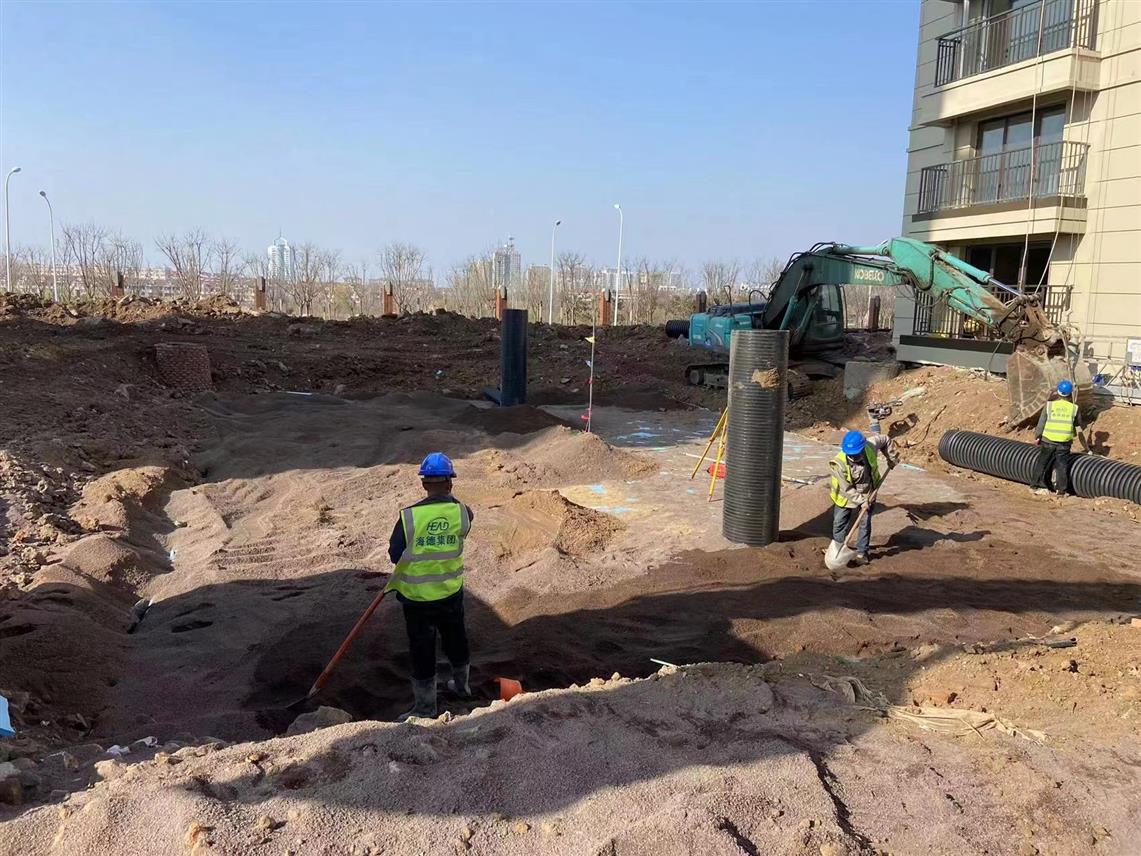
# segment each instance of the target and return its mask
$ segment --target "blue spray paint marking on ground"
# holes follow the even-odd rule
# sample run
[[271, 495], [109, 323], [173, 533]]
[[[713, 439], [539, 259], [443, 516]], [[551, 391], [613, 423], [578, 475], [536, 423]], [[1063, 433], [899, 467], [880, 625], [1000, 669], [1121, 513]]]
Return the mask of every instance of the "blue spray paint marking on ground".
[[606, 488], [601, 484], [595, 484], [590, 486], [591, 492], [597, 494], [603, 494], [606, 492]]

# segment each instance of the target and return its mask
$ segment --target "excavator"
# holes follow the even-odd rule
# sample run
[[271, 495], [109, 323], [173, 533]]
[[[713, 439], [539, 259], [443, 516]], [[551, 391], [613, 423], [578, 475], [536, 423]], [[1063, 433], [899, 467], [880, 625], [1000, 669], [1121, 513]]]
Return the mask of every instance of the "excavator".
[[843, 284], [905, 286], [939, 299], [954, 310], [990, 328], [1014, 346], [1006, 366], [1010, 404], [1008, 423], [1016, 426], [1036, 417], [1061, 378], [1073, 381], [1079, 406], [1089, 408], [1093, 394], [1092, 378], [1064, 331], [1049, 321], [1036, 295], [1023, 293], [994, 279], [990, 274], [930, 244], [899, 236], [872, 247], [820, 242], [807, 251], [794, 254], [763, 299], [754, 300], [751, 292], [747, 303], [715, 306], [693, 315], [688, 321], [669, 321], [666, 326], [668, 335], [688, 337], [690, 345], [715, 351], [722, 359], [686, 366], [688, 383], [725, 388], [728, 375], [728, 354], [732, 331], [740, 329], [789, 330], [790, 398], [806, 392], [810, 377], [834, 376], [843, 362], [844, 324]]

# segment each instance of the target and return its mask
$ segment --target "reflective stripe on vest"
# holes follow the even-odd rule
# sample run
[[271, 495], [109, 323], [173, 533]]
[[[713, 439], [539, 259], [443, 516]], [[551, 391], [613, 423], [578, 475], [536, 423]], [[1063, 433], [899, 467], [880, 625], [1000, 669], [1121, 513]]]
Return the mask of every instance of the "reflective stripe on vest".
[[[871, 473], [873, 489], [879, 482], [878, 458], [876, 450], [873, 444], [867, 442], [865, 449]], [[834, 471], [831, 475], [831, 488], [830, 495], [834, 504], [840, 507], [847, 507], [850, 503], [840, 490], [840, 482]], [[833, 460], [843, 468], [849, 486], [853, 485], [853, 478], [851, 466], [848, 460], [848, 456], [843, 452], [839, 452]]]
[[1071, 442], [1076, 435], [1075, 422], [1078, 412], [1078, 407], [1068, 400], [1059, 399], [1050, 401], [1046, 404], [1046, 421], [1041, 437], [1052, 442], [1062, 443]]
[[463, 552], [464, 540], [470, 529], [470, 521], [466, 507], [461, 502], [447, 501], [413, 506], [403, 509], [401, 515], [406, 544], [387, 589], [396, 591], [410, 600], [423, 601], [436, 601], [450, 596], [461, 590], [463, 583]]

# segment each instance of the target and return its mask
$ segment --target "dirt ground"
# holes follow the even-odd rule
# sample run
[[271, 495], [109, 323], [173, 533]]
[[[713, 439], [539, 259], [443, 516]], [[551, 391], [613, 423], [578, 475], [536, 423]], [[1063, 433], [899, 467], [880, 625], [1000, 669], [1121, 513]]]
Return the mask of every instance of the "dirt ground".
[[[0, 743], [0, 852], [45, 853], [579, 853], [584, 854], [1129, 853], [1141, 832], [1141, 629], [1129, 621], [1141, 612], [1135, 508], [1073, 498], [1044, 501], [991, 479], [952, 474], [929, 455], [946, 427], [999, 431], [1001, 385], [947, 369], [917, 369], [869, 392], [869, 401], [925, 385], [894, 417], [905, 459], [925, 469], [903, 469], [885, 489], [869, 568], [830, 574], [820, 560], [831, 526], [826, 493], [813, 475], [784, 485], [781, 542], [757, 551], [721, 543], [704, 492], [683, 478], [721, 404], [714, 394], [682, 385], [686, 349], [649, 328], [600, 332], [596, 435], [580, 432], [586, 330], [531, 328], [531, 405], [497, 411], [476, 404], [499, 370], [496, 324], [441, 315], [334, 323], [241, 314], [219, 301], [201, 308], [101, 304], [72, 311], [5, 298], [0, 304], [0, 398], [6, 431], [0, 467], [5, 553], [0, 559], [0, 692], [11, 699], [18, 737]], [[286, 738], [285, 704], [301, 696], [390, 570], [386, 545], [398, 508], [420, 496], [414, 468], [435, 447], [454, 455], [460, 475], [456, 492], [476, 513], [468, 548], [467, 613], [473, 644], [474, 703], [445, 697], [439, 721], [386, 725], [408, 702], [406, 642], [398, 604], [385, 602], [320, 697], [357, 721]], [[194, 398], [161, 386], [152, 347], [163, 340], [207, 344], [217, 390]], [[826, 442], [867, 417], [826, 382], [790, 408], [789, 427]], [[1124, 410], [1100, 414], [1094, 437], [1112, 456], [1137, 461], [1141, 419]], [[509, 703], [495, 701], [498, 675], [520, 679], [528, 692]], [[785, 445], [803, 469], [829, 450]]]

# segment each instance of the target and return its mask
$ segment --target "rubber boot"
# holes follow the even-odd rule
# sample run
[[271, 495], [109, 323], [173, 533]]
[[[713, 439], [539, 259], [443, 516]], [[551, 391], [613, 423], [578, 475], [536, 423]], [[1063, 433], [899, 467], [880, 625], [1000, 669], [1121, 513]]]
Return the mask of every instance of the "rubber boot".
[[453, 666], [452, 671], [452, 678], [447, 681], [447, 689], [453, 694], [465, 699], [471, 697], [470, 680], [470, 663], [462, 666]]
[[406, 722], [410, 717], [433, 718], [437, 715], [436, 694], [436, 681], [435, 677], [425, 680], [413, 680], [414, 705], [412, 709], [398, 717], [397, 722]]

